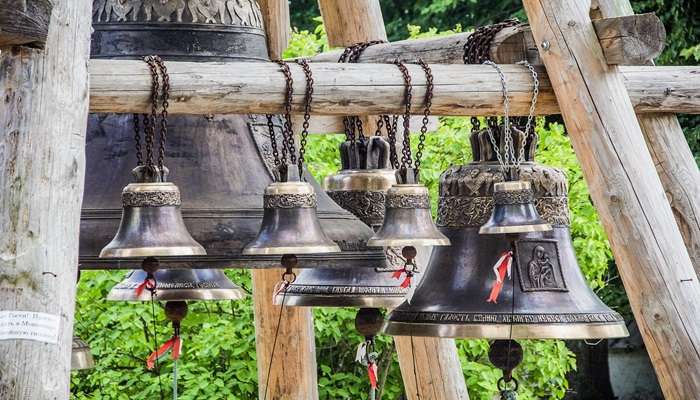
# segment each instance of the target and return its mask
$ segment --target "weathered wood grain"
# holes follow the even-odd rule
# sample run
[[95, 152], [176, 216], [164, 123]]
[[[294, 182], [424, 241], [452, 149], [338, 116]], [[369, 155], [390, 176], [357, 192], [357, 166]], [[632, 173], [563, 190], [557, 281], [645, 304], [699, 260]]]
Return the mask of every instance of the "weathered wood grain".
[[[278, 65], [270, 63], [213, 63], [167, 62], [172, 88], [170, 111], [176, 114], [209, 114], [282, 113], [285, 81]], [[311, 66], [315, 81], [312, 111], [315, 115], [360, 115], [401, 114], [403, 110], [403, 78], [395, 65], [316, 63]], [[637, 112], [673, 112], [700, 113], [700, 67], [636, 67], [621, 67], [622, 78]], [[502, 115], [502, 99], [500, 83], [493, 68], [483, 65], [435, 65], [431, 66], [435, 77], [435, 94], [432, 111], [434, 115]], [[143, 62], [132, 60], [92, 60], [90, 67], [90, 112], [116, 113], [148, 112], [150, 98], [150, 73]], [[522, 66], [502, 65], [509, 87], [512, 114], [527, 115], [531, 99], [532, 82], [530, 73]], [[543, 68], [539, 68], [540, 80], [540, 95], [536, 112], [541, 115], [560, 113], [548, 76]], [[296, 113], [303, 111], [303, 72], [299, 66], [291, 65], [293, 80], [297, 82], [292, 110]], [[414, 96], [421, 99], [424, 95], [425, 81], [423, 72], [418, 65], [408, 65], [413, 78]]]
[[339, 0], [319, 0], [318, 3], [327, 33], [330, 46], [337, 47], [346, 47], [356, 43], [377, 40], [386, 40], [387, 37], [380, 5], [378, 0], [355, 0], [351, 1]]
[[[624, 18], [597, 19], [594, 23], [606, 60], [609, 64], [630, 65], [643, 65], [658, 55], [664, 47], [665, 30], [659, 18], [653, 14], [625, 16]], [[456, 64], [463, 64], [463, 48], [472, 32], [414, 40], [405, 40], [374, 46], [366, 50], [359, 59], [359, 62], [372, 63], [389, 63], [398, 58], [414, 63], [419, 57], [429, 63]], [[532, 65], [542, 65], [529, 25], [521, 25], [503, 29], [494, 38], [491, 45], [490, 56], [496, 63], [511, 64], [527, 59]], [[341, 50], [334, 50], [312, 57], [313, 62], [329, 62], [336, 61], [340, 55]]]
[[589, 17], [589, 3], [576, 0], [524, 0], [525, 8], [537, 43], [545, 44], [540, 50], [562, 110], [562, 114], [593, 199], [609, 238], [614, 255], [634, 313], [666, 397], [670, 399], [696, 398], [700, 390], [700, 382], [695, 378], [700, 370], [700, 286], [660, 180], [648, 151], [618, 67], [607, 65]]
[[32, 47], [43, 48], [46, 41], [49, 29], [49, 23], [52, 11], [53, 5], [51, 0], [0, 0], [0, 47], [19, 45], [26, 45]]
[[266, 33], [269, 57], [273, 60], [281, 58], [284, 51], [287, 47], [291, 36], [289, 3], [288, 0], [258, 0], [261, 7]]
[[0, 310], [42, 312], [60, 317], [58, 345], [26, 340], [0, 340], [0, 400], [49, 399], [69, 399], [70, 364], [77, 269], [80, 210], [83, 190], [85, 134], [88, 109], [88, 77], [87, 64], [89, 53], [91, 0], [55, 0], [45, 51], [25, 47], [3, 48], [0, 58], [0, 187]]
[[[311, 400], [318, 399], [316, 354], [312, 312], [310, 308], [291, 307], [287, 306], [283, 309], [276, 346], [274, 344], [281, 307], [271, 304], [275, 285], [280, 281], [283, 270], [272, 269], [270, 270], [253, 270], [252, 274], [256, 336], [256, 347], [259, 390], [259, 399], [292, 400]], [[273, 345], [275, 348], [266, 395], [265, 390]]]

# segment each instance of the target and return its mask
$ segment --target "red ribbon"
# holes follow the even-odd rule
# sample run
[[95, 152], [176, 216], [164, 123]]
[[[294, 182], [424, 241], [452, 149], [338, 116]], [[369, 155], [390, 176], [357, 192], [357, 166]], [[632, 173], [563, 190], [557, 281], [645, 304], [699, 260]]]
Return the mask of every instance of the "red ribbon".
[[167, 341], [157, 350], [150, 354], [147, 360], [147, 367], [149, 370], [154, 368], [156, 360], [163, 358], [170, 350], [171, 352], [171, 358], [174, 360], [179, 360], [181, 352], [182, 344], [181, 338], [178, 336], [174, 336]]
[[376, 390], [377, 388], [377, 383], [378, 369], [377, 365], [373, 362], [369, 362], [368, 365], [368, 375], [370, 382], [371, 388]]
[[400, 285], [401, 288], [407, 288], [411, 285], [413, 273], [408, 271], [405, 267], [402, 269], [397, 270], [392, 274], [392, 278], [397, 279], [401, 279], [401, 277], [405, 272], [406, 276]]
[[400, 269], [393, 272], [395, 273], [392, 274], [392, 278], [396, 279], [400, 279], [400, 278], [402, 274], [405, 270], [404, 269]]
[[156, 285], [155, 279], [151, 278], [146, 278], [143, 282], [136, 287], [135, 292], [138, 298], [139, 297], [140, 297], [144, 290], [145, 289], [151, 290], [155, 289]]
[[498, 297], [502, 289], [506, 274], [510, 279], [512, 263], [512, 259], [513, 251], [506, 251], [502, 255], [496, 263], [493, 268], [494, 273], [496, 277], [495, 281], [493, 285], [487, 302], [493, 303], [497, 303]]
[[400, 285], [401, 288], [408, 288], [411, 284], [411, 278], [412, 278], [410, 274], [407, 274], [407, 275], [403, 281]]

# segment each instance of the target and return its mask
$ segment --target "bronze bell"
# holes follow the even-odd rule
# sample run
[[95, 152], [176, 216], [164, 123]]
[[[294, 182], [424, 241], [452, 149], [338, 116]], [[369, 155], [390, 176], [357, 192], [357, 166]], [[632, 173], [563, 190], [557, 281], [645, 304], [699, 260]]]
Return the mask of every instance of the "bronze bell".
[[262, 224], [258, 236], [244, 248], [243, 255], [249, 255], [317, 254], [340, 252], [340, 248], [325, 235], [317, 216], [317, 203], [314, 188], [306, 182], [295, 181], [273, 182], [265, 190], [263, 205], [264, 211]]
[[90, 369], [94, 367], [94, 360], [92, 356], [90, 346], [84, 341], [77, 336], [73, 336], [72, 344], [71, 359], [71, 370], [81, 370]]
[[446, 246], [450, 245], [450, 240], [437, 229], [432, 219], [428, 189], [422, 184], [398, 184], [391, 187], [387, 193], [385, 208], [386, 208], [384, 221], [381, 227], [377, 232], [368, 242], [368, 246]]
[[346, 141], [340, 145], [340, 152], [342, 169], [337, 174], [326, 177], [324, 184], [327, 194], [339, 205], [352, 213], [367, 225], [375, 229], [381, 226], [384, 218], [386, 193], [396, 182], [395, 171], [390, 168], [389, 158], [390, 144], [383, 138], [376, 135], [365, 140], [354, 143]]
[[[157, 284], [153, 300], [158, 301], [220, 300], [239, 300], [246, 296], [245, 292], [227, 277], [222, 270], [216, 269], [166, 269], [155, 271], [153, 274]], [[130, 271], [124, 280], [112, 288], [107, 297], [111, 301], [150, 301], [152, 297], [149, 291], [139, 291], [135, 290], [147, 279], [147, 272], [141, 269]]]
[[[512, 242], [503, 235], [480, 235], [479, 228], [488, 221], [494, 207], [493, 191], [496, 183], [505, 179], [488, 140], [477, 140], [477, 146], [473, 146], [475, 161], [467, 165], [449, 168], [441, 177], [438, 223], [442, 232], [451, 239], [454, 246], [435, 248], [422, 280], [416, 288], [410, 304], [405, 302], [389, 314], [385, 332], [391, 335], [403, 335], [505, 339], [553, 338], [570, 339], [612, 338], [629, 335], [621, 315], [606, 306], [589, 288], [578, 266], [570, 235], [566, 177], [561, 170], [534, 163], [534, 146], [529, 146], [537, 137], [531, 136], [528, 140], [527, 162], [521, 164], [520, 179], [531, 183], [535, 196], [535, 205], [543, 220], [554, 228], [550, 231], [525, 233]], [[509, 251], [513, 251], [511, 264], [498, 264]]]
[[[172, 171], [170, 180], [178, 183], [182, 196], [181, 212], [185, 225], [194, 239], [206, 249], [207, 255], [158, 258], [163, 268], [270, 268], [279, 266], [279, 255], [249, 257], [242, 254], [243, 247], [257, 236], [263, 215], [260, 198], [272, 179], [275, 165], [265, 116], [252, 115], [169, 115], [167, 161]], [[214, 12], [208, 17], [197, 15], [195, 20], [189, 7], [179, 11], [168, 6], [151, 8], [146, 14], [145, 6], [135, 6], [124, 18], [105, 7], [104, 1], [94, 0], [92, 57], [103, 59], [140, 59], [145, 55], [159, 54], [167, 61], [268, 61], [263, 19], [257, 1], [229, 1], [223, 15]], [[139, 267], [131, 260], [98, 258], [100, 251], [112, 238], [118, 227], [122, 210], [118, 191], [131, 182], [130, 170], [135, 163], [132, 116], [119, 114], [91, 114], [88, 120], [85, 189], [81, 220], [80, 253], [80, 269], [131, 269]], [[321, 190], [309, 175], [304, 179], [315, 187], [320, 223], [326, 235], [340, 246], [341, 253], [299, 255], [300, 264], [306, 267], [380, 267], [385, 263], [382, 249], [368, 249], [366, 243], [373, 231], [351, 214], [338, 206]], [[274, 125], [281, 144], [280, 122], [275, 118]]]
[[141, 166], [132, 170], [137, 182], [128, 185], [123, 189], [122, 196], [123, 212], [119, 228], [114, 238], [100, 253], [100, 258], [138, 258], [178, 256], [194, 256], [207, 254], [204, 248], [192, 238], [185, 225], [180, 210], [181, 201], [178, 187], [163, 178], [168, 175], [166, 170], [162, 178], [156, 179], [152, 175], [161, 177], [160, 173], [150, 174], [147, 167]]
[[479, 230], [479, 234], [516, 234], [534, 232], [550, 231], [552, 228], [550, 224], [544, 222], [540, 217], [534, 204], [534, 194], [529, 181], [509, 181], [494, 183], [493, 191], [494, 195], [494, 205], [492, 214], [490, 218]]

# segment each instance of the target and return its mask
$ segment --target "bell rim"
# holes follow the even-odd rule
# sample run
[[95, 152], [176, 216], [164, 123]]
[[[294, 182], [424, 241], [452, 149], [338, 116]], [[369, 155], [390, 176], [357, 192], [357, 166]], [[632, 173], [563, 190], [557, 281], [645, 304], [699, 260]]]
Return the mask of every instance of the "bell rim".
[[188, 256], [203, 256], [207, 255], [206, 250], [201, 245], [183, 246], [166, 246], [146, 247], [124, 248], [110, 248], [110, 244], [101, 250], [99, 258], [138, 259], [149, 257]]
[[367, 242], [367, 247], [395, 247], [418, 246], [451, 246], [450, 238], [444, 237], [442, 238], [370, 238]]
[[[322, 295], [315, 294], [311, 295], [293, 295], [287, 294], [284, 301], [284, 306], [299, 307], [348, 308], [370, 308], [393, 309], [402, 303], [405, 298], [405, 294], [401, 296], [362, 296]], [[273, 300], [273, 305], [280, 306], [282, 305], [283, 294], [277, 294]]]
[[217, 289], [196, 289], [158, 290], [156, 287], [156, 295], [152, 298], [150, 292], [146, 291], [142, 292], [138, 297], [133, 289], [123, 289], [115, 290], [115, 287], [107, 294], [106, 301], [146, 302], [151, 300], [158, 301], [206, 301], [241, 300], [247, 297], [247, 293], [242, 288], [234, 287], [235, 288]]
[[571, 323], [549, 324], [450, 324], [428, 323], [416, 323], [386, 320], [382, 333], [392, 336], [408, 336], [479, 339], [485, 338], [490, 339], [550, 339], [573, 340], [602, 339], [611, 339], [628, 337], [629, 333], [624, 321], [601, 323]]
[[243, 249], [242, 254], [245, 255], [257, 256], [272, 255], [299, 254], [315, 254], [338, 253], [343, 252], [337, 244], [333, 243], [333, 244], [306, 246], [294, 246], [272, 247], [267, 247], [247, 246]]
[[479, 230], [479, 234], [487, 235], [508, 234], [533, 233], [534, 232], [545, 232], [553, 230], [552, 225], [548, 223], [540, 223], [536, 224], [521, 225], [501, 226], [482, 226]]

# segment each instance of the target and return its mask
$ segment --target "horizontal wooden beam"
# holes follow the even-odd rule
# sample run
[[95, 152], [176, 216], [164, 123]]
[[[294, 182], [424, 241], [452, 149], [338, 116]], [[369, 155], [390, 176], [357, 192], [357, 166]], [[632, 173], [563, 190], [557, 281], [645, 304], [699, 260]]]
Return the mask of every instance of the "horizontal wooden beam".
[[0, 47], [20, 45], [25, 45], [33, 47], [43, 48], [47, 38], [50, 19], [53, 7], [52, 0], [4, 0], [0, 2]]
[[[643, 14], [594, 20], [593, 24], [608, 64], [631, 65], [645, 65], [660, 54], [665, 44], [666, 33], [663, 24], [655, 14]], [[452, 64], [463, 64], [463, 48], [472, 32], [430, 38], [406, 40], [371, 46], [364, 51], [357, 62], [368, 63], [388, 63], [398, 58], [413, 62], [419, 58], [429, 63]], [[498, 63], [511, 64], [523, 60], [527, 60], [534, 65], [542, 65], [529, 25], [523, 25], [502, 29], [494, 38], [491, 45], [490, 58]], [[313, 62], [337, 62], [343, 50], [334, 50], [312, 57]]]
[[[167, 62], [171, 83], [170, 113], [179, 114], [211, 114], [282, 113], [285, 82], [279, 67], [272, 63], [235, 62], [219, 63]], [[312, 112], [317, 115], [358, 115], [401, 114], [403, 110], [403, 77], [394, 65], [317, 63], [312, 65], [315, 83]], [[622, 75], [636, 111], [642, 113], [649, 112], [700, 113], [700, 67], [639, 67], [621, 67]], [[493, 68], [483, 65], [433, 65], [435, 91], [433, 115], [499, 115], [503, 113], [502, 106], [501, 85]], [[90, 112], [110, 113], [143, 113], [149, 110], [151, 79], [150, 73], [144, 62], [129, 60], [92, 60], [90, 64]], [[523, 66], [503, 65], [511, 100], [512, 115], [526, 115], [530, 104], [532, 85], [530, 73]], [[540, 93], [537, 110], [538, 115], [558, 114], [559, 110], [550, 82], [543, 69], [539, 69], [540, 77]], [[418, 65], [408, 65], [409, 71], [413, 77], [415, 106], [419, 110], [419, 103], [425, 94], [425, 80], [423, 70]], [[290, 65], [295, 83], [294, 112], [299, 113], [303, 107], [304, 76], [300, 66]]]

